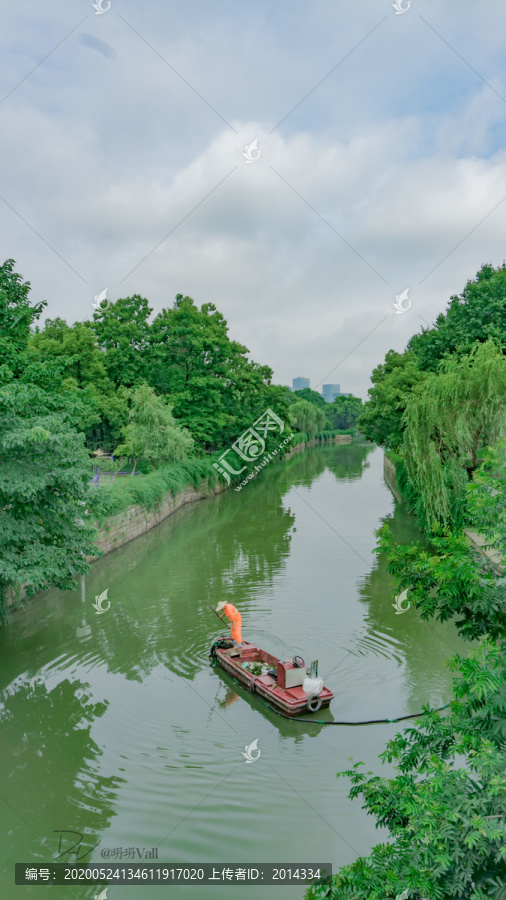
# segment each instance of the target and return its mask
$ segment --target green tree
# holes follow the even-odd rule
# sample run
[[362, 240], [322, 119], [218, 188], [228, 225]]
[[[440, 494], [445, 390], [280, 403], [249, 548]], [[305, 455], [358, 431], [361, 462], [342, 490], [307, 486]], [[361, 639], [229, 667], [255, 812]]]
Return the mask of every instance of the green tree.
[[506, 353], [506, 262], [496, 270], [489, 264], [483, 266], [477, 274], [474, 280], [469, 280], [461, 295], [451, 297], [445, 313], [438, 316], [435, 325], [412, 337], [408, 345], [415, 355], [419, 366], [422, 370], [435, 372], [444, 358], [454, 354], [461, 356], [469, 354], [474, 343], [493, 339]]
[[297, 399], [312, 403], [325, 412], [328, 405], [322, 394], [309, 388], [305, 388], [290, 393], [296, 402]]
[[173, 309], [164, 309], [154, 320], [150, 331], [151, 353], [151, 372], [149, 381], [158, 393], [169, 394], [174, 405], [174, 416], [189, 429], [196, 442], [210, 448], [229, 443], [248, 427], [270, 406], [285, 421], [287, 406], [284, 387], [271, 386], [272, 369], [249, 360], [247, 347], [229, 339], [227, 323], [212, 303], [203, 304], [200, 310], [190, 297], [177, 294]]
[[43, 301], [32, 306], [29, 302], [30, 282], [23, 282], [21, 276], [14, 272], [15, 261], [9, 258], [0, 267], [0, 383], [7, 383], [23, 371], [24, 363], [24, 354], [28, 341], [31, 325], [40, 315], [47, 302]]
[[99, 347], [106, 351], [103, 361], [109, 377], [116, 386], [133, 387], [148, 379], [150, 346], [148, 341], [150, 330], [148, 320], [152, 310], [147, 300], [136, 293], [132, 297], [120, 298], [95, 311], [92, 322], [85, 323], [96, 335]]
[[427, 376], [419, 369], [413, 352], [398, 353], [392, 350], [386, 353], [385, 362], [374, 369], [371, 378], [373, 387], [368, 390], [369, 400], [365, 402], [364, 411], [357, 421], [357, 427], [367, 439], [387, 449], [397, 449], [402, 445], [404, 431], [403, 416], [408, 402], [413, 392], [418, 392]]
[[329, 430], [333, 428], [331, 420], [327, 413], [329, 405], [321, 394], [309, 388], [305, 388], [297, 391], [291, 391], [286, 387], [286, 399], [289, 407], [301, 400], [312, 404], [323, 413], [324, 417], [323, 424], [320, 430]]
[[[454, 619], [462, 636], [470, 640], [488, 637], [499, 639], [504, 635], [506, 616], [506, 581], [498, 577], [496, 572], [484, 558], [472, 552], [466, 534], [439, 529], [439, 533], [431, 535], [431, 550], [423, 550], [419, 545], [397, 546], [387, 525], [378, 530], [379, 548], [389, 558], [388, 571], [397, 577], [400, 589], [408, 591], [407, 598], [425, 620], [434, 618], [442, 622]], [[480, 531], [482, 522], [476, 518]]]
[[141, 384], [132, 393], [132, 407], [129, 414], [130, 422], [123, 430], [124, 443], [116, 448], [116, 455], [126, 455], [135, 460], [133, 474], [140, 457], [150, 461], [155, 469], [162, 464], [187, 458], [193, 447], [193, 441], [188, 432], [177, 424], [172, 415], [172, 407], [161, 398], [156, 396], [152, 388], [146, 384]]
[[323, 430], [325, 423], [325, 414], [323, 410], [318, 408], [316, 405], [305, 400], [298, 400], [289, 407], [289, 415], [291, 424], [300, 432], [304, 432], [310, 435], [313, 440], [317, 432]]
[[[351, 778], [351, 799], [361, 796], [363, 806], [389, 833], [389, 840], [375, 846], [370, 855], [340, 869], [329, 884], [308, 891], [305, 897], [335, 900], [384, 900], [409, 892], [409, 896], [445, 900], [505, 900], [506, 866], [504, 849], [506, 785], [506, 764], [502, 745], [506, 739], [504, 689], [506, 673], [504, 644], [499, 648], [487, 644], [466, 660], [457, 657], [452, 665], [462, 676], [453, 682], [456, 699], [450, 705], [450, 713], [443, 717], [428, 709], [421, 722], [389, 742], [381, 760], [395, 766], [395, 777], [386, 778], [360, 772], [361, 762], [337, 776]], [[496, 734], [486, 730], [490, 716], [503, 718], [501, 732]]]
[[362, 399], [354, 396], [338, 395], [331, 404], [327, 404], [328, 408], [326, 412], [332, 428], [340, 430], [347, 430], [355, 427], [359, 418], [364, 410], [364, 405]]
[[77, 322], [72, 327], [60, 318], [46, 320], [43, 331], [37, 327], [29, 342], [30, 354], [32, 359], [37, 357], [42, 359], [55, 358], [62, 361], [64, 376], [72, 380], [72, 384], [79, 388], [83, 388], [90, 384], [96, 385], [105, 382], [107, 378], [104, 356], [97, 347], [96, 337], [86, 324]]
[[46, 320], [44, 329], [37, 328], [29, 341], [26, 376], [33, 382], [37, 376], [41, 376], [45, 368], [57, 376], [50, 390], [79, 393], [82, 404], [82, 415], [80, 426], [85, 432], [87, 446], [93, 449], [101, 448], [109, 453], [120, 438], [122, 427], [128, 423], [128, 406], [129, 390], [122, 385], [116, 387], [108, 376], [106, 363], [107, 355], [99, 350], [96, 336], [86, 323], [75, 323], [72, 327], [60, 318]]
[[424, 384], [424, 390], [411, 398], [407, 405], [404, 419], [405, 431], [402, 450], [408, 476], [421, 498], [427, 527], [431, 530], [433, 522], [447, 523], [456, 519], [465, 486], [477, 467], [480, 448], [492, 444], [506, 433], [506, 358], [493, 341], [475, 345], [469, 356], [460, 358], [455, 356], [446, 361], [439, 372], [428, 377]]
[[63, 590], [76, 588], [76, 578], [89, 568], [85, 555], [97, 554], [93, 542], [94, 528], [85, 522], [82, 504], [86, 502], [90, 465], [82, 436], [67, 424], [73, 413], [66, 410], [61, 398], [47, 393], [36, 386], [16, 382], [0, 387], [0, 542], [2, 549], [0, 560], [0, 593], [4, 604], [8, 588], [17, 591], [26, 582], [28, 596], [53, 584]]

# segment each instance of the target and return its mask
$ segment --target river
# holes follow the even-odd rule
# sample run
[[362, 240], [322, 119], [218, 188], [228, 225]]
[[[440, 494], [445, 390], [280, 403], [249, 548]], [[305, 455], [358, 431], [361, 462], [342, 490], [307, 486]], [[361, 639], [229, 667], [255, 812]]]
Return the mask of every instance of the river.
[[[207, 652], [221, 625], [203, 601], [229, 600], [242, 612], [243, 636], [282, 657], [300, 655], [308, 662], [318, 657], [320, 673], [336, 695], [325, 717], [348, 721], [392, 718], [421, 710], [422, 704], [443, 705], [451, 696], [451, 678], [444, 661], [457, 652], [468, 653], [453, 624], [424, 623], [414, 609], [395, 614], [392, 582], [374, 551], [376, 528], [388, 521], [399, 543], [421, 539], [409, 515], [394, 501], [382, 478], [383, 453], [370, 443], [311, 448], [283, 463], [272, 463], [242, 489], [183, 507], [160, 525], [96, 563], [77, 592], [49, 591], [19, 612], [0, 633], [1, 725], [0, 754], [2, 823], [0, 896], [46, 897], [56, 889], [65, 900], [90, 900], [100, 894], [100, 886], [14, 887], [14, 862], [76, 862], [107, 864], [107, 853], [122, 848], [123, 857], [108, 858], [132, 866], [128, 848], [157, 849], [160, 863], [332, 863], [335, 870], [386, 837], [355, 801], [348, 801], [348, 779], [336, 779], [336, 772], [350, 767], [350, 756], [385, 776], [392, 771], [376, 759], [401, 725], [329, 727], [291, 722], [277, 716], [210, 665]], [[224, 887], [110, 886], [107, 900], [183, 896], [185, 900], [222, 898]], [[304, 886], [228, 886], [224, 897], [303, 898]], [[111, 608], [99, 615], [92, 604], [106, 589]], [[261, 755], [248, 765], [242, 753], [255, 739]]]

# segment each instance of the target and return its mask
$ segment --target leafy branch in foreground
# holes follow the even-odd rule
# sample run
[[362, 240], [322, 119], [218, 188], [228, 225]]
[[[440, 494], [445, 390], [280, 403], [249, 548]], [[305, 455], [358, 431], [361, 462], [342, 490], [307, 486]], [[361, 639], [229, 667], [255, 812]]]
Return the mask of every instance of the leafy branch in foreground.
[[452, 665], [462, 676], [454, 681], [455, 698], [446, 717], [429, 710], [417, 724], [391, 740], [381, 758], [396, 765], [397, 773], [394, 778], [381, 778], [360, 772], [361, 762], [337, 776], [351, 778], [350, 798], [362, 797], [364, 809], [376, 818], [378, 827], [386, 827], [390, 833], [389, 841], [375, 846], [370, 855], [342, 868], [330, 884], [314, 887], [306, 894], [307, 900], [327, 897], [336, 900], [385, 900], [407, 890], [409, 898], [428, 898], [432, 900], [506, 900], [506, 758], [504, 752], [506, 736], [506, 665], [504, 644], [497, 646], [487, 642], [468, 659], [456, 658]]
[[483, 462], [468, 487], [468, 504], [473, 526], [488, 539], [489, 545], [497, 550], [506, 559], [506, 440], [501, 440], [493, 447], [487, 449]]
[[376, 532], [379, 538], [378, 552], [386, 553], [388, 560], [387, 571], [396, 576], [401, 590], [407, 589], [409, 600], [426, 620], [433, 617], [442, 622], [458, 617], [455, 623], [461, 635], [470, 640], [487, 636], [498, 638], [504, 634], [506, 618], [506, 579], [495, 572], [490, 562], [472, 550], [464, 533], [453, 535], [448, 531], [441, 529], [431, 537], [431, 548], [428, 552], [417, 545], [405, 546], [396, 545], [388, 526], [384, 525]]
[[[337, 775], [351, 779], [350, 798], [361, 797], [365, 811], [376, 818], [377, 826], [388, 829], [388, 840], [375, 846], [369, 854], [344, 867], [329, 881], [308, 889], [306, 900], [385, 900], [403, 895], [412, 900], [506, 900], [506, 579], [490, 563], [471, 550], [463, 533], [454, 535], [440, 528], [429, 551], [416, 545], [397, 548], [387, 527], [380, 528], [378, 552], [387, 553], [387, 570], [398, 578], [399, 586], [409, 588], [408, 596], [425, 619], [435, 616], [442, 622], [456, 616], [460, 633], [469, 640], [480, 639], [480, 645], [467, 657], [456, 656], [448, 664], [457, 675], [453, 682], [454, 697], [445, 716], [427, 708], [424, 717], [390, 741], [380, 759], [395, 766], [395, 777], [383, 778], [360, 771], [362, 762]], [[466, 492], [474, 527], [498, 541], [496, 546], [505, 551], [506, 447], [504, 443], [488, 453], [484, 463]]]

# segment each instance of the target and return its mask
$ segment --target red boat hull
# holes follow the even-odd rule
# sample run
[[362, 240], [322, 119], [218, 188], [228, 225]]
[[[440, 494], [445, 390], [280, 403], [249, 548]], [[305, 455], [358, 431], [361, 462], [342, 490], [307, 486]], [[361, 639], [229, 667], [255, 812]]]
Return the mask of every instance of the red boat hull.
[[[212, 655], [220, 667], [250, 691], [256, 694], [271, 706], [288, 716], [293, 717], [311, 712], [308, 706], [308, 694], [303, 691], [302, 686], [286, 687], [280, 687], [275, 679], [270, 675], [254, 675], [244, 668], [242, 664], [246, 662], [259, 662], [266, 663], [279, 673], [278, 665], [283, 665], [277, 658], [259, 648], [254, 644], [244, 641], [240, 647], [227, 649], [213, 646]], [[321, 708], [328, 708], [334, 696], [333, 692], [328, 688], [324, 686], [319, 695], [321, 702]]]

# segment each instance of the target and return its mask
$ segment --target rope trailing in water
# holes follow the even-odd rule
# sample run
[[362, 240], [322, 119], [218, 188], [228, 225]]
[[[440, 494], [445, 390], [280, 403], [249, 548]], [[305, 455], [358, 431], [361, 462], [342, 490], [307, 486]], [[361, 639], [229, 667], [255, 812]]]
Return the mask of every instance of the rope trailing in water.
[[[263, 705], [278, 715], [290, 720], [290, 721], [300, 723], [341, 726], [359, 726], [377, 724], [387, 724], [396, 723], [426, 715], [424, 711], [391, 719], [387, 719], [356, 721], [332, 721], [301, 718], [298, 716], [290, 716], [273, 707], [264, 700], [255, 694]], [[216, 646], [220, 647], [222, 645], [233, 646], [232, 642], [226, 640], [218, 640], [213, 643], [210, 654], [211, 664], [214, 668], [217, 664], [216, 653]], [[439, 712], [449, 708], [449, 703], [441, 707], [435, 709], [434, 712]], [[230, 676], [235, 684], [241, 687], [244, 687], [232, 676]]]
[[[424, 711], [391, 719], [369, 720], [347, 722], [349, 721], [331, 721], [311, 719], [303, 719], [297, 716], [293, 717], [281, 712], [262, 700], [261, 702], [272, 711], [281, 716], [295, 722], [325, 725], [344, 726], [357, 726], [379, 724], [395, 723], [425, 715]], [[448, 708], [450, 704], [445, 705], [434, 710], [438, 712]]]

